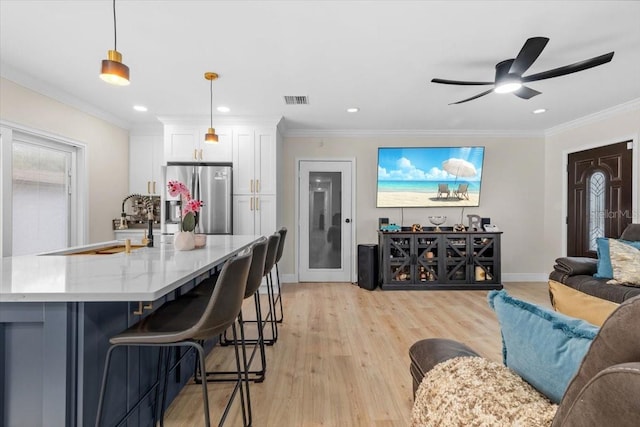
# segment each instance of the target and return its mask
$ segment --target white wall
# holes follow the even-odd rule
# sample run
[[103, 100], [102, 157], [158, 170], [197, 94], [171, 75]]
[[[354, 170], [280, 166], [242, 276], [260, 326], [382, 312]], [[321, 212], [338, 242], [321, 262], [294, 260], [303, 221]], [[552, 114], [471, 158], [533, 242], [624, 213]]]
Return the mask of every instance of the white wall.
[[549, 272], [552, 268], [555, 258], [566, 255], [566, 229], [565, 225], [566, 205], [566, 159], [568, 153], [624, 141], [631, 139], [635, 141], [634, 166], [635, 193], [634, 198], [634, 223], [640, 222], [640, 215], [638, 211], [638, 202], [640, 198], [639, 155], [638, 138], [640, 134], [640, 102], [637, 101], [626, 106], [618, 107], [612, 112], [604, 112], [598, 115], [568, 124], [549, 132], [545, 142], [545, 166], [544, 183], [545, 187], [544, 216], [544, 264]]
[[114, 239], [110, 220], [119, 217], [122, 198], [128, 194], [128, 131], [74, 108], [26, 88], [4, 78], [0, 78], [0, 118], [4, 120], [85, 143], [87, 148], [88, 192], [88, 243]]
[[[295, 228], [295, 196], [296, 158], [356, 159], [356, 199], [357, 218], [355, 224], [357, 243], [377, 243], [378, 217], [389, 217], [391, 222], [400, 224], [402, 213], [400, 208], [376, 208], [377, 147], [384, 146], [486, 146], [483, 170], [483, 181], [479, 208], [465, 208], [463, 223], [467, 224], [466, 214], [475, 213], [483, 217], [489, 217], [504, 233], [502, 237], [502, 266], [503, 278], [509, 280], [542, 280], [548, 272], [548, 266], [544, 264], [543, 249], [544, 157], [544, 139], [531, 137], [468, 137], [427, 136], [423, 137], [399, 137], [301, 138], [285, 137], [283, 165], [283, 176], [288, 177], [283, 184], [283, 223], [290, 231], [281, 269], [286, 274], [293, 274], [298, 270], [294, 263], [294, 243], [297, 236]], [[447, 215], [447, 226], [460, 222], [461, 208], [406, 208], [404, 212], [404, 226], [416, 223], [428, 225], [427, 215]]]

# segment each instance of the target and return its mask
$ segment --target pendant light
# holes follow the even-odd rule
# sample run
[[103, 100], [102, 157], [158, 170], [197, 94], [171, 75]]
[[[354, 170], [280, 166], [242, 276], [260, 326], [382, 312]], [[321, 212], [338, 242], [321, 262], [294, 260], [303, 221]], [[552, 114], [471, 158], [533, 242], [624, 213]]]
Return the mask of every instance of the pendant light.
[[120, 86], [125, 86], [130, 84], [129, 77], [129, 69], [126, 65], [122, 63], [122, 57], [121, 53], [117, 51], [117, 40], [116, 17], [115, 0], [113, 0], [114, 39], [114, 49], [108, 51], [108, 59], [102, 60], [102, 64], [100, 78], [108, 83]]
[[213, 95], [212, 86], [213, 80], [218, 79], [218, 74], [211, 72], [206, 72], [204, 75], [205, 79], [210, 80], [210, 126], [205, 136], [205, 142], [212, 143], [218, 143], [218, 135], [215, 134], [215, 130], [213, 127]]

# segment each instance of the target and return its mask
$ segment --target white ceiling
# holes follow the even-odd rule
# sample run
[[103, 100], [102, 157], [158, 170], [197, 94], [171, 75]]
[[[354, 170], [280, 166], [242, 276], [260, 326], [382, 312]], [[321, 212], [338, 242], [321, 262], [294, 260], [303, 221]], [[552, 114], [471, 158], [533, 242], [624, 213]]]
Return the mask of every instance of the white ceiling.
[[[0, 75], [74, 104], [99, 111], [121, 125], [134, 127], [157, 122], [157, 116], [209, 116], [209, 82], [203, 78], [204, 71], [215, 71], [222, 77], [214, 83], [214, 104], [230, 106], [232, 116], [283, 117], [286, 131], [291, 134], [332, 132], [435, 131], [539, 132], [640, 98], [640, 1], [191, 1], [117, 0], [118, 49], [131, 70], [131, 86], [116, 88], [98, 79], [100, 62], [114, 45], [111, 0], [65, 1], [34, 1], [0, 0]], [[547, 36], [551, 40], [527, 75], [616, 51], [612, 62], [583, 72], [527, 84], [543, 94], [528, 100], [493, 93], [463, 105], [447, 105], [483, 91], [487, 88], [430, 84], [432, 77], [462, 80], [493, 80], [495, 63], [516, 56], [526, 39], [533, 36]], [[283, 95], [308, 95], [311, 105], [285, 106]], [[147, 105], [148, 113], [134, 112], [133, 104]], [[532, 110], [542, 107], [549, 109], [544, 115], [532, 115]], [[345, 109], [356, 105], [361, 112], [349, 115]]]

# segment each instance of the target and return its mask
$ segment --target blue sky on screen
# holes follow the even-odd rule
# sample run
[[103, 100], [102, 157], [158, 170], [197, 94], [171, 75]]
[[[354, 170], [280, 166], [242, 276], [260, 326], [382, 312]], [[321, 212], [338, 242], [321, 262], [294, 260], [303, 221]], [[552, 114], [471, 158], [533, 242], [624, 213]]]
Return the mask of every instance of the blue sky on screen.
[[457, 178], [443, 170], [443, 162], [452, 158], [463, 159], [473, 164], [477, 172], [475, 177], [460, 178], [465, 181], [480, 181], [482, 169], [484, 147], [417, 147], [405, 148], [381, 147], [378, 151], [378, 179], [384, 181], [393, 181], [397, 180], [408, 181], [438, 181], [453, 180]]

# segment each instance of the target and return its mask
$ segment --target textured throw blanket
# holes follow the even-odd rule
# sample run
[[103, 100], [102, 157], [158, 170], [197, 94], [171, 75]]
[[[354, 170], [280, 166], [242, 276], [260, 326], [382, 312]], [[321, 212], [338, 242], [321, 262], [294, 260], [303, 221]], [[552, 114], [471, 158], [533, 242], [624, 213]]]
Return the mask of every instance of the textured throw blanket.
[[545, 397], [505, 366], [479, 357], [457, 357], [439, 364], [426, 374], [417, 391], [412, 412], [412, 427], [444, 426], [449, 427], [462, 426], [466, 427], [475, 426], [498, 427], [498, 426], [521, 427], [550, 426], [558, 405], [553, 404]]

